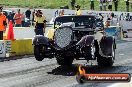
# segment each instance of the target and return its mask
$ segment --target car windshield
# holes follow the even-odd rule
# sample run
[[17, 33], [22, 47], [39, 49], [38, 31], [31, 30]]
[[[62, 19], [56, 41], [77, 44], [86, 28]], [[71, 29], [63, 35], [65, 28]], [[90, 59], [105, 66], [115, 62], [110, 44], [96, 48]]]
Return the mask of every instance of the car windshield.
[[59, 17], [55, 19], [55, 25], [60, 25], [64, 23], [72, 22], [75, 23], [75, 27], [85, 26], [86, 27], [90, 25], [96, 24], [95, 23], [95, 17], [93, 16], [62, 16], [64, 17]]

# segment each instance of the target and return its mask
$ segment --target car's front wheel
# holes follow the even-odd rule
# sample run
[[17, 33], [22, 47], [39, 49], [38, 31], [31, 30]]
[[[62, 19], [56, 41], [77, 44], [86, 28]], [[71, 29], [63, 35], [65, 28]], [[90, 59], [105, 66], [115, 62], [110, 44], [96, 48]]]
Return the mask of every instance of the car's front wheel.
[[45, 47], [41, 45], [42, 46], [38, 45], [36, 46], [34, 46], [34, 55], [37, 61], [42, 61], [44, 58], [44, 51]]

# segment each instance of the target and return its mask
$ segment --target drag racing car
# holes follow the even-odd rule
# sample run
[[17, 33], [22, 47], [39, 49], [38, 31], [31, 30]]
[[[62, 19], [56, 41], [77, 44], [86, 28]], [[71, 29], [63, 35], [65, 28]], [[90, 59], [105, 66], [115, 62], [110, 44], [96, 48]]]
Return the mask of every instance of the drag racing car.
[[97, 29], [96, 24], [97, 26], [97, 21], [95, 16], [93, 15], [85, 15], [77, 16], [74, 15], [70, 16], [66, 16], [56, 17], [54, 23], [54, 29], [49, 29], [47, 34], [48, 35], [44, 36], [39, 35], [34, 38], [33, 43], [34, 49], [34, 53], [36, 60], [41, 61], [45, 58], [56, 58], [58, 64], [62, 66], [67, 66], [72, 65], [74, 59], [75, 60], [88, 60], [86, 61], [93, 60], [97, 60], [99, 66], [107, 66], [109, 67], [113, 65], [115, 58], [115, 51], [116, 47], [115, 38], [112, 36], [108, 36], [105, 34], [103, 26], [102, 27], [102, 28]]

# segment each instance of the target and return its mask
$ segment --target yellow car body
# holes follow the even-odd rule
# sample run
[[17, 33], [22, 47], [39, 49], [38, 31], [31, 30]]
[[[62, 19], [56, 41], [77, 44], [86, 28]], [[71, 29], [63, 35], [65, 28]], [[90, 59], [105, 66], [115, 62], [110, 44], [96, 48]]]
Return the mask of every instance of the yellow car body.
[[48, 29], [46, 36], [48, 39], [53, 40], [55, 29]]

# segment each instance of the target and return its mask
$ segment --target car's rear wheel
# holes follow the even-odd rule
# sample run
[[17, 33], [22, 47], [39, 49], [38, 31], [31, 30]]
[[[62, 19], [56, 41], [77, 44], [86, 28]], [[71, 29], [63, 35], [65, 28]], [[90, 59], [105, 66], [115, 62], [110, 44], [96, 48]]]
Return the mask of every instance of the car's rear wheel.
[[115, 48], [113, 44], [112, 49], [112, 51], [110, 57], [104, 57], [99, 54], [98, 54], [97, 58], [98, 66], [105, 67], [111, 67], [113, 65], [115, 57]]
[[42, 61], [44, 58], [44, 51], [45, 47], [41, 45], [36, 45], [38, 46], [34, 46], [34, 54], [37, 61]]
[[71, 66], [73, 62], [73, 58], [72, 57], [68, 57], [64, 56], [66, 57], [62, 56], [64, 57], [61, 56], [56, 58], [57, 59], [57, 63], [62, 66]]

